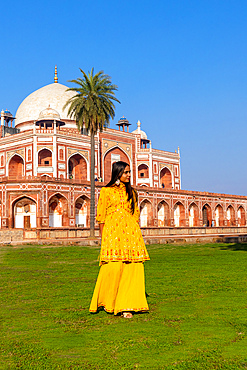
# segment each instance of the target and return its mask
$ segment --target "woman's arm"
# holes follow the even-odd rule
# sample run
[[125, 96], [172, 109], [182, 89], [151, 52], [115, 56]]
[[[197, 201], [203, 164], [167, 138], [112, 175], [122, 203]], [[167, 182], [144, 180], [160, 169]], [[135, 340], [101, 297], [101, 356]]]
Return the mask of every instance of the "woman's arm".
[[97, 207], [97, 213], [96, 220], [100, 225], [101, 223], [103, 224], [105, 223], [106, 211], [107, 202], [106, 199], [106, 188], [103, 187], [100, 192], [100, 194]]
[[104, 223], [100, 223], [99, 225], [100, 231], [100, 236], [102, 237], [103, 230], [104, 226]]
[[102, 236], [103, 230], [105, 222], [106, 212], [107, 203], [106, 196], [106, 188], [103, 187], [101, 190], [97, 207], [97, 214], [96, 219], [99, 225], [100, 233], [101, 238]]
[[138, 223], [139, 223], [140, 213], [140, 211], [138, 205], [138, 196], [136, 191], [134, 190], [133, 198], [135, 203], [134, 212], [133, 217], [134, 215], [134, 217], [137, 222]]

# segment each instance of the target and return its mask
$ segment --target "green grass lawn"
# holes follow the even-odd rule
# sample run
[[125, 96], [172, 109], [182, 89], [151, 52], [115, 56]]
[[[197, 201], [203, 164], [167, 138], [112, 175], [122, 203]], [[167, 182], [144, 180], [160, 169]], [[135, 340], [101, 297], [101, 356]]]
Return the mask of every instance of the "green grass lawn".
[[0, 323], [1, 342], [0, 369], [170, 369], [247, 369], [247, 245], [227, 244], [189, 245], [171, 245], [148, 245], [151, 261], [145, 263], [146, 283], [150, 313], [135, 315], [132, 320], [128, 320], [101, 312], [93, 315], [88, 312], [90, 301], [99, 269], [98, 260], [99, 249], [79, 246], [10, 246], [0, 247], [0, 294], [1, 300]]

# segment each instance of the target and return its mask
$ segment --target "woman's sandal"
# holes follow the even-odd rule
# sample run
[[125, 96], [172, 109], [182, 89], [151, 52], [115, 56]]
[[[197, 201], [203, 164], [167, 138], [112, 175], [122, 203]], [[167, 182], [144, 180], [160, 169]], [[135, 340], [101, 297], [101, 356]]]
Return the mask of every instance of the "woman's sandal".
[[123, 312], [121, 316], [124, 318], [128, 318], [129, 319], [133, 317], [132, 313], [130, 312]]

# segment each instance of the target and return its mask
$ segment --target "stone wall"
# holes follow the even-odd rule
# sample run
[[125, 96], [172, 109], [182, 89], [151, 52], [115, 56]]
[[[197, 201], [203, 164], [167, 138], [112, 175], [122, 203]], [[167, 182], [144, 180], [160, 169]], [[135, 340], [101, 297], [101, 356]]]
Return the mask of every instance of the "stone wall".
[[[212, 228], [200, 227], [181, 228], [163, 227], [149, 227], [141, 229], [144, 239], [147, 244], [157, 244], [174, 242], [215, 242], [219, 241], [224, 242], [247, 242], [247, 227], [216, 227]], [[45, 244], [60, 243], [67, 244], [78, 243], [86, 245], [100, 245], [99, 229], [95, 230], [95, 237], [92, 241], [90, 237], [90, 232], [89, 228], [74, 228], [64, 227], [62, 228], [40, 228], [27, 230], [19, 229], [0, 229], [0, 244], [37, 243]]]
[[24, 233], [23, 229], [0, 229], [0, 243], [3, 244], [10, 244], [13, 242], [22, 242], [24, 239]]

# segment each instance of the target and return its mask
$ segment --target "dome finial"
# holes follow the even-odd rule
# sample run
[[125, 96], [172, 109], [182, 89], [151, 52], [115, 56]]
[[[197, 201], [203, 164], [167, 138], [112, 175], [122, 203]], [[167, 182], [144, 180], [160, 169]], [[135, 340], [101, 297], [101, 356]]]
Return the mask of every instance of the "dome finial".
[[138, 128], [137, 131], [139, 135], [141, 133], [141, 129], [140, 126], [141, 128], [141, 124], [140, 120], [138, 120], [137, 125]]
[[58, 83], [57, 70], [57, 65], [55, 65], [55, 70], [54, 83]]

